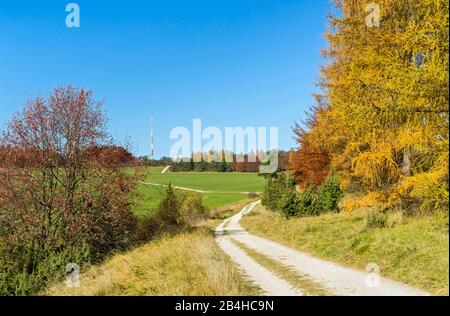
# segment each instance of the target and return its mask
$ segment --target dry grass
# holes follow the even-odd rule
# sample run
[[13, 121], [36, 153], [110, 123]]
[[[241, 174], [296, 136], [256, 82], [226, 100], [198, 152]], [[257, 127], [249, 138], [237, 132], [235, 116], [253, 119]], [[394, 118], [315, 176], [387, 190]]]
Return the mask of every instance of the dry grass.
[[368, 263], [375, 263], [380, 266], [382, 275], [428, 291], [435, 295], [449, 295], [449, 247], [448, 214], [438, 214], [433, 216], [413, 217], [400, 217], [395, 212], [388, 221], [389, 225], [382, 228], [367, 229], [366, 224], [367, 212], [361, 211], [351, 213], [329, 214], [316, 217], [287, 219], [277, 214], [268, 211], [261, 206], [240, 221], [242, 226], [253, 233], [309, 253], [317, 257], [336, 262], [359, 269], [364, 269]]
[[99, 266], [93, 266], [84, 273], [81, 273], [81, 286], [77, 288], [69, 288], [63, 283], [57, 284], [42, 294], [52, 296], [244, 296], [259, 295], [261, 291], [244, 278], [229, 257], [220, 250], [214, 239], [213, 230], [224, 219], [233, 215], [253, 199], [247, 199], [213, 210], [213, 219], [206, 221], [191, 231], [173, 236], [168, 236], [125, 253], [116, 255]]
[[56, 285], [43, 294], [62, 296], [70, 295], [83, 296], [226, 296], [255, 295], [259, 294], [259, 290], [243, 279], [236, 267], [230, 260], [218, 247], [209, 229], [204, 227], [191, 232], [164, 238], [158, 241], [149, 243], [132, 251], [112, 257], [110, 260], [99, 266], [91, 268], [82, 275], [81, 286], [77, 288], [69, 288], [63, 283]]

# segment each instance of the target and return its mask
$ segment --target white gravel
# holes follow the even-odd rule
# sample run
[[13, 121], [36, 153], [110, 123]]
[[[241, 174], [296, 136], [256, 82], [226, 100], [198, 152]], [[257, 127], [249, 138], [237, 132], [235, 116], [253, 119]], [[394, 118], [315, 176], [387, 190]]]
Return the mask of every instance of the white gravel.
[[296, 289], [287, 282], [279, 278], [270, 271], [258, 263], [250, 257], [241, 249], [237, 245], [232, 242], [230, 236], [226, 234], [228, 229], [225, 227], [229, 220], [225, 220], [216, 230], [216, 239], [218, 244], [223, 251], [229, 255], [238, 266], [241, 271], [255, 284], [260, 287], [264, 295], [269, 296], [299, 296], [303, 295], [300, 290]]
[[171, 166], [169, 166], [165, 167], [162, 171], [161, 174], [163, 174], [169, 171], [169, 170]]
[[301, 275], [306, 276], [312, 281], [336, 295], [351, 296], [425, 296], [431, 294], [382, 277], [377, 274], [373, 274], [344, 267], [337, 264], [318, 259], [304, 253], [263, 238], [250, 234], [239, 225], [240, 218], [251, 211], [261, 202], [254, 202], [243, 208], [241, 212], [222, 223], [216, 230], [217, 241], [221, 247], [241, 268], [254, 282], [258, 284], [271, 296], [274, 291], [280, 295], [285, 295], [280, 287], [287, 287], [284, 292], [294, 290], [291, 286], [254, 261], [229, 240], [234, 239], [254, 250], [297, 272]]

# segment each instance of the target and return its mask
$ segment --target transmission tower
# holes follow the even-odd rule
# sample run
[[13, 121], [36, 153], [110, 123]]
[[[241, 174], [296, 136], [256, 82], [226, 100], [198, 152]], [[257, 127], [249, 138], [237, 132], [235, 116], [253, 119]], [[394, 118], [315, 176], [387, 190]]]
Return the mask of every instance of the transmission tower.
[[150, 144], [150, 160], [153, 160], [154, 158], [154, 116], [152, 113], [151, 118], [151, 127]]

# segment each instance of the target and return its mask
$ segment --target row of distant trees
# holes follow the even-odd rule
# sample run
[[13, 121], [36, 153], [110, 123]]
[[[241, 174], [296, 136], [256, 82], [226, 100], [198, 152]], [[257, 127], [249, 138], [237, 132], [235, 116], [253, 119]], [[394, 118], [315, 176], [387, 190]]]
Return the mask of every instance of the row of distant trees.
[[155, 167], [169, 166], [172, 162], [172, 159], [168, 157], [163, 157], [159, 159], [151, 159], [147, 156], [145, 156], [137, 158], [137, 162], [140, 166]]
[[[193, 153], [190, 158], [181, 159], [174, 161], [170, 160], [169, 166], [170, 166], [172, 172], [186, 172], [190, 171], [201, 172], [259, 172], [260, 166], [264, 163], [260, 161], [259, 155], [253, 152], [244, 155], [240, 155], [233, 153], [228, 153], [221, 151], [223, 152]], [[289, 153], [281, 150], [278, 155], [278, 160], [279, 170], [282, 171], [286, 170], [289, 158]]]
[[[258, 156], [254, 153], [239, 156], [231, 152], [232, 162], [226, 162], [225, 159], [214, 159], [216, 153], [198, 154], [194, 154], [188, 159], [182, 159], [175, 161], [168, 157], [163, 157], [159, 159], [150, 159], [146, 156], [137, 158], [127, 149], [121, 146], [115, 145], [96, 145], [83, 149], [82, 155], [87, 159], [99, 161], [106, 165], [123, 166], [149, 166], [153, 167], [170, 166], [172, 172], [185, 172], [189, 171], [204, 172], [258, 172], [261, 162]], [[37, 162], [34, 158], [39, 151], [47, 157], [53, 157], [49, 160], [56, 166], [62, 166], [67, 163], [66, 158], [57, 153], [46, 150], [43, 153], [41, 149], [26, 148], [28, 149], [12, 146], [0, 146], [0, 168], [11, 167], [19, 168], [38, 167]], [[279, 151], [279, 171], [283, 171], [287, 168], [289, 157], [289, 152], [283, 151]]]

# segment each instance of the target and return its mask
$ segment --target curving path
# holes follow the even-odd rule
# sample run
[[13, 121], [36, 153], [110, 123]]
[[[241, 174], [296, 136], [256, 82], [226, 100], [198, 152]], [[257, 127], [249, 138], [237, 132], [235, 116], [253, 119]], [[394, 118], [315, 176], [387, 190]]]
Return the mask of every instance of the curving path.
[[[259, 194], [262, 192], [249, 192], [229, 191], [209, 191], [196, 189], [188, 188], [189, 187], [176, 186], [172, 185], [173, 188], [178, 190], [194, 192], [199, 193], [208, 193], [227, 194]], [[148, 182], [140, 182], [140, 184], [152, 186], [162, 187], [166, 187], [169, 185], [165, 184], [156, 183]]]
[[217, 227], [215, 234], [219, 245], [232, 259], [246, 275], [264, 291], [266, 295], [302, 295], [301, 289], [296, 289], [285, 281], [277, 277], [270, 271], [256, 262], [237, 246], [232, 240], [235, 240], [282, 265], [303, 276], [307, 276], [312, 282], [319, 285], [335, 295], [354, 296], [425, 296], [431, 294], [376, 275], [344, 267], [337, 264], [315, 258], [307, 254], [266, 239], [250, 234], [241, 227], [239, 222], [242, 217], [253, 210], [261, 202], [259, 201], [245, 206], [240, 213], [226, 220]]

